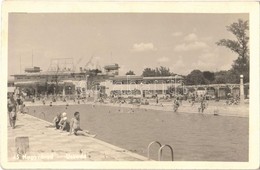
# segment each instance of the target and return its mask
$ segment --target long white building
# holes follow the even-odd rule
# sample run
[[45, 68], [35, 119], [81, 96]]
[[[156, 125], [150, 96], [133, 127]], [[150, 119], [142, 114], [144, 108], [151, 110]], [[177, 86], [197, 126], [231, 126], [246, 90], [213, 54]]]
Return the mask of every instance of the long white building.
[[123, 97], [127, 97], [131, 96], [142, 97], [140, 96], [146, 97], [150, 97], [156, 94], [159, 95], [164, 95], [168, 93], [174, 93], [174, 91], [169, 92], [174, 88], [175, 89], [181, 86], [183, 81], [183, 77], [178, 75], [174, 76], [160, 77], [146, 77], [140, 76], [128, 75], [126, 76], [119, 76], [111, 77], [107, 80], [103, 82], [100, 83], [100, 87], [103, 87], [104, 91], [103, 92], [107, 95], [109, 96], [114, 94], [115, 95], [119, 95]]

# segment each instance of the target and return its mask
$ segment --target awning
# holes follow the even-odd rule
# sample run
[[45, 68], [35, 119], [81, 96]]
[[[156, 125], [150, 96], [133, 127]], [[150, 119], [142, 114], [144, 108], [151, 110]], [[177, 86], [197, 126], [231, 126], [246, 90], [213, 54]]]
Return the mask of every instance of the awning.
[[55, 84], [62, 85], [65, 83], [61, 81], [62, 82], [47, 82], [47, 84], [52, 84], [57, 85]]
[[13, 84], [17, 86], [18, 85], [30, 85], [43, 84], [43, 82], [35, 81], [26, 81], [22, 82], [16, 82]]

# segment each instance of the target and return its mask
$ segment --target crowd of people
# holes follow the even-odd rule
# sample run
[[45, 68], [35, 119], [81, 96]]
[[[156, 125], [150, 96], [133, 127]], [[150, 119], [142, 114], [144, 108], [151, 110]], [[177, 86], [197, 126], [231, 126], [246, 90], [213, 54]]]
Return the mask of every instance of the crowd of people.
[[[178, 112], [179, 107], [181, 107], [184, 99], [183, 98], [181, 95], [176, 95], [171, 98], [159, 98], [157, 94], [155, 97], [150, 99], [144, 98], [133, 98], [127, 99], [120, 97], [109, 98], [110, 103], [115, 104], [119, 104], [120, 109], [121, 107], [121, 105], [124, 104], [132, 104], [133, 106], [132, 108], [131, 106], [131, 110], [135, 106], [146, 105], [152, 104], [150, 105], [152, 105], [164, 107], [165, 105], [169, 105], [165, 103], [173, 102], [172, 103], [173, 111], [176, 112]], [[192, 94], [189, 100], [185, 99], [191, 104], [192, 109], [195, 105], [195, 103], [199, 103], [197, 108], [197, 112], [202, 113], [203, 113], [208, 106], [209, 105], [207, 96], [205, 95], [198, 95]], [[102, 99], [102, 103], [104, 103], [104, 99]], [[155, 100], [154, 101], [154, 102], [151, 101]]]

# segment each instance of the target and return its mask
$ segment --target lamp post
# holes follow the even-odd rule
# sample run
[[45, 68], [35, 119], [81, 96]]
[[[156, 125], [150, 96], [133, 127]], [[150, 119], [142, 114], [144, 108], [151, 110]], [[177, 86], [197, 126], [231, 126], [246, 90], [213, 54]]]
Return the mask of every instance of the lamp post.
[[69, 85], [69, 95], [70, 97], [69, 98], [71, 99], [71, 87]]
[[244, 104], [244, 88], [243, 79], [243, 75], [240, 75], [240, 103], [243, 104]]
[[141, 100], [143, 97], [143, 91], [142, 86], [143, 88], [143, 83], [141, 81], [140, 86], [141, 96]]
[[173, 81], [171, 76], [170, 85], [170, 92], [172, 97], [173, 93], [173, 89], [172, 91], [173, 85]]
[[89, 93], [88, 88], [88, 79], [89, 75], [86, 75], [85, 88], [85, 94], [87, 98], [87, 93]]
[[158, 81], [156, 80], [154, 81], [155, 85], [154, 88], [154, 92], [156, 96], [158, 95], [157, 92], [157, 85]]
[[177, 92], [176, 85], [176, 81], [177, 75], [175, 75], [174, 79], [175, 77], [174, 83], [175, 81], [175, 96], [176, 94], [176, 90]]

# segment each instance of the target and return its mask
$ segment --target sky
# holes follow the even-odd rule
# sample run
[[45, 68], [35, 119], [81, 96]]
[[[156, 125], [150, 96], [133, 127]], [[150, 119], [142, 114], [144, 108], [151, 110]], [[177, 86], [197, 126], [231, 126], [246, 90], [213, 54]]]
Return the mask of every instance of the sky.
[[215, 14], [147, 13], [51, 13], [14, 13], [9, 14], [8, 35], [8, 75], [23, 73], [24, 67], [38, 66], [45, 71], [50, 67], [51, 59], [58, 58], [72, 58], [75, 67], [85, 67], [86, 63], [92, 58], [92, 63], [101, 67], [108, 64], [118, 63], [120, 67], [119, 75], [124, 75], [128, 70], [133, 70], [136, 75], [141, 75], [144, 68], [148, 67], [152, 68], [163, 66], [170, 68], [171, 72], [178, 74], [185, 75], [189, 74], [192, 70], [197, 69], [204, 71], [213, 71], [226, 70], [230, 69], [233, 62], [237, 57], [237, 55], [224, 47], [217, 46], [216, 42], [221, 39], [235, 39], [235, 36], [226, 30], [226, 27], [239, 19], [248, 20], [248, 14]]

